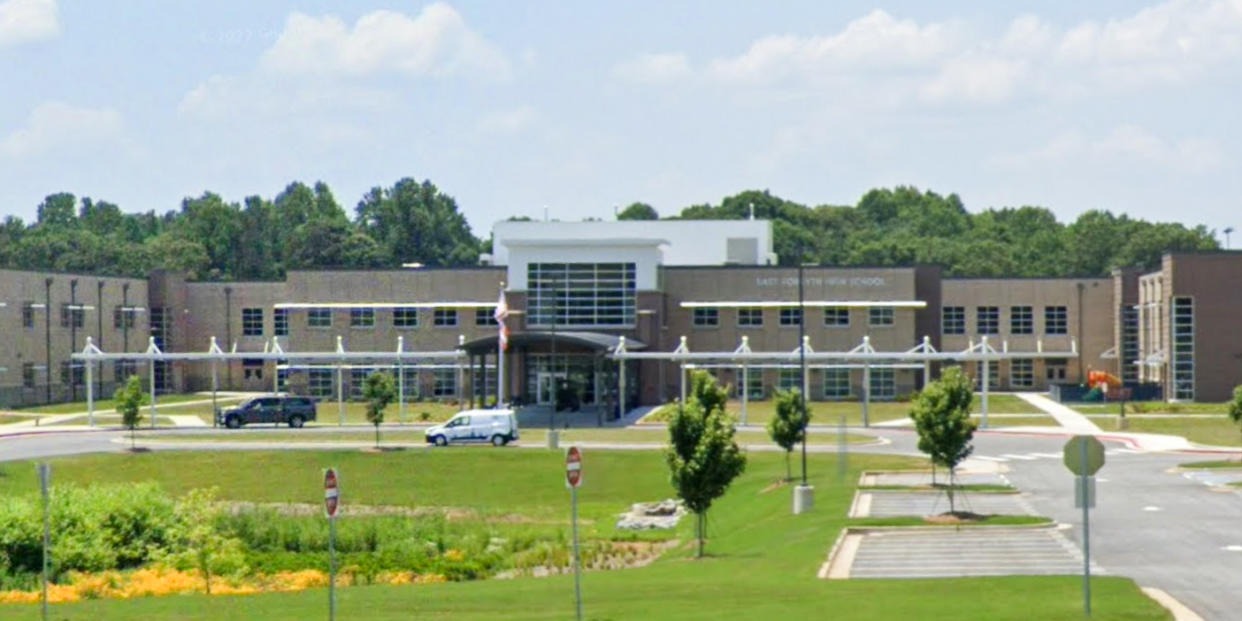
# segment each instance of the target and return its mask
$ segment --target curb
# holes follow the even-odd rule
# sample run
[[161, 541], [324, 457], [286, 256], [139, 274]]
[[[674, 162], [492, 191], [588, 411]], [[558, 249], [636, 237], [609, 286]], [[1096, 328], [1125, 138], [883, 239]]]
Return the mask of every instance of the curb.
[[1140, 590], [1167, 610], [1172, 614], [1175, 621], [1205, 621], [1202, 617], [1161, 589], [1153, 587], [1140, 587]]

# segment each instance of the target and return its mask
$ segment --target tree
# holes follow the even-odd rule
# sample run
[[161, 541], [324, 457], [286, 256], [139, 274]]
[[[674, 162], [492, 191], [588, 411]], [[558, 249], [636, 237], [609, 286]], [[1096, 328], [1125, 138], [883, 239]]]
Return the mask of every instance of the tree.
[[777, 391], [775, 402], [775, 415], [768, 421], [767, 430], [773, 441], [785, 451], [787, 474], [785, 481], [792, 481], [790, 461], [790, 453], [798, 443], [805, 441], [806, 423], [810, 416], [809, 410], [804, 418], [802, 409], [803, 403], [799, 389]]
[[368, 374], [363, 385], [363, 395], [366, 402], [366, 419], [375, 426], [376, 440], [376, 447], [379, 448], [380, 438], [380, 426], [384, 419], [384, 410], [395, 400], [397, 391], [395, 381], [392, 375], [385, 371], [379, 371]]
[[168, 533], [168, 548], [159, 554], [161, 561], [182, 570], [197, 569], [203, 576], [206, 594], [211, 595], [211, 577], [215, 575], [243, 573], [246, 568], [244, 547], [239, 539], [225, 535], [218, 530], [217, 524], [224, 511], [224, 505], [217, 501], [218, 487], [192, 489], [175, 503], [173, 514], [173, 524]]
[[631, 204], [623, 210], [617, 216], [617, 220], [659, 220], [659, 213], [650, 205], [642, 202], [636, 202]]
[[692, 376], [693, 391], [686, 403], [680, 405], [669, 422], [670, 446], [666, 454], [666, 460], [670, 469], [672, 485], [689, 510], [696, 514], [697, 557], [703, 557], [706, 513], [714, 500], [724, 494], [731, 482], [745, 470], [746, 458], [734, 440], [735, 429], [732, 419], [726, 415], [724, 407], [728, 392], [717, 385], [711, 375], [703, 371], [695, 371]]
[[1235, 424], [1242, 423], [1242, 384], [1234, 387], [1231, 400], [1228, 404], [1228, 416]]
[[958, 367], [952, 367], [945, 370], [940, 379], [929, 383], [917, 396], [910, 414], [919, 437], [917, 449], [929, 455], [933, 465], [939, 465], [948, 469], [950, 478], [948, 493], [951, 512], [955, 512], [954, 497], [954, 467], [973, 452], [972, 439], [977, 424], [970, 419], [970, 407], [973, 396], [973, 388], [970, 378]]
[[357, 226], [378, 244], [384, 264], [389, 267], [397, 267], [405, 263], [418, 262], [433, 266], [472, 265], [477, 261], [480, 242], [472, 234], [465, 218], [459, 211], [454, 199], [441, 191], [429, 181], [418, 182], [410, 178], [403, 178], [390, 188], [374, 188], [366, 194], [357, 206]]
[[146, 395], [142, 390], [140, 377], [136, 375], [130, 375], [123, 385], [116, 389], [113, 396], [116, 411], [121, 415], [122, 424], [130, 430], [131, 440], [131, 451], [135, 446], [134, 432], [142, 417], [140, 409], [146, 402]]

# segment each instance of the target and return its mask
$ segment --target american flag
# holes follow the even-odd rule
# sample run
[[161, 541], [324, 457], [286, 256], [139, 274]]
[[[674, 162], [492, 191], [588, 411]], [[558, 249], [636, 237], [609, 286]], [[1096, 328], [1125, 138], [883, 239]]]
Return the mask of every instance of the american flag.
[[505, 321], [509, 314], [509, 310], [506, 300], [503, 287], [500, 292], [499, 299], [495, 310], [493, 316], [499, 325], [499, 346], [501, 351], [507, 351], [509, 331]]

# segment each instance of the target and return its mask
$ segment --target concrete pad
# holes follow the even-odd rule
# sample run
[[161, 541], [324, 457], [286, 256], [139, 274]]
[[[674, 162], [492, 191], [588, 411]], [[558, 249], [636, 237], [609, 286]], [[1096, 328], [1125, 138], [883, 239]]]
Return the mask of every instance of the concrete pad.
[[[860, 486], [930, 486], [932, 482], [932, 473], [928, 472], [868, 472], [863, 474], [860, 481]], [[995, 472], [970, 472], [956, 474], [956, 482], [960, 485], [1010, 485], [1009, 480], [1002, 474]], [[936, 483], [947, 483], [946, 474], [942, 471], [936, 474]]]
[[1061, 404], [1041, 394], [1033, 393], [1016, 393], [1016, 396], [1056, 419], [1061, 427], [1074, 433], [1089, 434], [1097, 434], [1101, 432], [1100, 428], [1079, 412]]
[[[858, 491], [849, 516], [853, 518], [876, 517], [931, 516], [949, 511], [949, 500], [946, 493], [939, 491], [877, 491]], [[955, 506], [958, 511], [969, 511], [980, 514], [1005, 515], [1037, 515], [1020, 494], [965, 492], [955, 492]]]
[[[829, 562], [828, 579], [859, 578], [919, 578], [1024, 575], [1072, 575], [1081, 573], [1083, 560], [1080, 550], [1055, 528], [946, 528], [876, 530], [851, 533], [857, 537], [847, 555], [844, 541]], [[1092, 573], [1106, 574], [1093, 564]]]
[[188, 415], [161, 415], [171, 420], [174, 426], [179, 427], [208, 427], [209, 425], [198, 416]]

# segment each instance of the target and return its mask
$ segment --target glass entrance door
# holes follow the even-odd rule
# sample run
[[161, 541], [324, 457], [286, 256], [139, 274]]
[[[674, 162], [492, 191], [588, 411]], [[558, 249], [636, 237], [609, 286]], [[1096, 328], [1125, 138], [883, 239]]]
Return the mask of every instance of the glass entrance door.
[[536, 400], [537, 404], [550, 406], [555, 404], [555, 393], [557, 384], [557, 380], [565, 380], [567, 376], [565, 372], [554, 372], [542, 371], [537, 373], [537, 383]]

